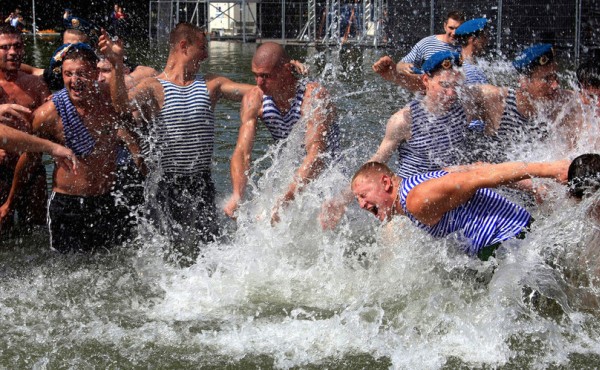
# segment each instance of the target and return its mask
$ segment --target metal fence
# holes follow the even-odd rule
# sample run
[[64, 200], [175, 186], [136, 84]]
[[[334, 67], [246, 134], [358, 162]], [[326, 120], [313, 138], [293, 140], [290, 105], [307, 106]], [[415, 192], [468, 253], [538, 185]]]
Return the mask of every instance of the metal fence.
[[407, 49], [424, 36], [443, 32], [443, 21], [450, 10], [462, 10], [468, 18], [485, 17], [491, 20], [493, 36], [490, 47], [511, 57], [525, 45], [540, 42], [551, 42], [561, 54], [575, 61], [592, 53], [599, 48], [598, 28], [600, 21], [600, 0], [552, 0], [544, 2], [537, 0], [454, 0], [439, 1], [432, 0], [419, 2], [390, 2], [390, 42], [399, 49]]
[[[537, 0], [435, 0], [408, 1], [399, 0], [230, 0], [230, 4], [238, 4], [241, 13], [245, 11], [244, 5], [247, 1], [256, 2], [256, 14], [250, 14], [255, 25], [253, 38], [268, 38], [306, 42], [343, 42], [371, 44], [375, 46], [392, 46], [402, 51], [407, 50], [419, 40], [427, 35], [443, 32], [442, 25], [448, 12], [452, 10], [462, 10], [468, 18], [487, 17], [492, 25], [491, 48], [510, 57], [523, 46], [538, 42], [549, 42], [554, 44], [559, 52], [576, 61], [600, 50], [599, 28], [600, 24], [600, 0], [551, 0], [544, 2]], [[194, 0], [180, 1], [150, 0], [150, 35], [165, 35], [177, 20], [193, 20], [197, 23], [206, 25], [210, 3], [218, 0]]]

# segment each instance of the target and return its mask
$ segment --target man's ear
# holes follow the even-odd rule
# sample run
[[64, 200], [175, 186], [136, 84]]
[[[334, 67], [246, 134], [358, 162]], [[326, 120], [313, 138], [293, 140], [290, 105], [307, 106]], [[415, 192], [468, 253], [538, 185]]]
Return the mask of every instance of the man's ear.
[[384, 186], [384, 190], [387, 192], [389, 192], [393, 190], [393, 185], [391, 177], [390, 177], [387, 175], [382, 175], [382, 182]]

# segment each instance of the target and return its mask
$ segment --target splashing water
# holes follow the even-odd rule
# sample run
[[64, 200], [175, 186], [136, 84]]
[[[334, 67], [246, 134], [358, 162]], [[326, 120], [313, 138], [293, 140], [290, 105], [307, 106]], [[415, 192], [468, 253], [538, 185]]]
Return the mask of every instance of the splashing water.
[[[595, 199], [575, 204], [566, 199], [560, 186], [550, 186], [550, 201], [532, 211], [537, 223], [526, 239], [505, 243], [497, 260], [482, 262], [463, 255], [451, 240], [434, 240], [400, 218], [382, 227], [372, 216], [352, 205], [337, 230], [322, 232], [316, 219], [322, 203], [345, 187], [353, 170], [375, 151], [389, 117], [404, 105], [411, 96], [372, 75], [370, 65], [379, 57], [378, 50], [309, 51], [308, 62], [336, 100], [343, 137], [343, 154], [282, 213], [282, 221], [272, 228], [269, 214], [303, 156], [303, 130], [295, 130], [284, 145], [271, 146], [264, 132], [258, 136], [248, 191], [236, 225], [224, 219], [228, 235], [220, 242], [202, 246], [202, 255], [192, 266], [180, 268], [164, 259], [166, 241], [142, 223], [139, 237], [119, 248], [93, 256], [57, 255], [48, 251], [43, 231], [0, 249], [0, 333], [0, 367], [17, 368], [151, 367], [156, 368], [223, 366], [281, 368], [407, 368], [505, 367], [509, 368], [592, 367], [600, 365], [598, 286], [598, 225], [587, 215]], [[217, 108], [218, 128], [214, 176], [221, 203], [228, 195], [228, 159], [235, 144], [238, 114], [236, 104], [224, 103]], [[208, 68], [235, 63], [236, 55], [243, 55], [243, 63], [230, 68], [248, 73], [252, 47], [212, 42]], [[557, 146], [509, 155], [545, 159], [564, 155]], [[594, 149], [589, 142], [576, 149], [578, 153]], [[589, 125], [589, 136], [598, 134], [596, 125]]]

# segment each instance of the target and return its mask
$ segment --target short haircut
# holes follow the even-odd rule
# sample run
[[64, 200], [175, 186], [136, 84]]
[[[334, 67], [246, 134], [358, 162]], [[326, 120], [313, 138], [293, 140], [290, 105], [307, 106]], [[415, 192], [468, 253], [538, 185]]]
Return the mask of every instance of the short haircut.
[[448, 19], [452, 19], [456, 21], [461, 23], [465, 22], [466, 18], [464, 13], [462, 11], [454, 10], [453, 10], [448, 13], [446, 18], [444, 22], [447, 22]]
[[597, 59], [593, 60], [589, 60], [579, 65], [576, 72], [578, 83], [579, 81], [580, 86], [585, 87], [600, 88], [600, 60]]
[[171, 32], [169, 36], [169, 44], [170, 48], [174, 48], [181, 40], [185, 40], [189, 43], [193, 43], [195, 41], [199, 34], [204, 34], [204, 29], [187, 22], [179, 22], [176, 26]]
[[378, 173], [386, 175], [392, 177], [394, 176], [394, 172], [385, 164], [380, 162], [372, 161], [364, 164], [359, 168], [352, 178], [351, 183], [353, 183], [358, 177]]
[[86, 44], [74, 44], [67, 52], [63, 58], [63, 62], [66, 60], [81, 60], [85, 62], [90, 63], [93, 67], [97, 67], [97, 62], [98, 64], [99, 59], [95, 52], [89, 47], [77, 47], [77, 45], [88, 45]]
[[600, 154], [583, 154], [573, 160], [568, 170], [568, 176], [569, 192], [573, 197], [580, 198], [587, 194], [593, 193], [600, 189]]
[[79, 38], [80, 40], [80, 42], [85, 42], [86, 44], [89, 40], [89, 38], [87, 34], [82, 31], [78, 29], [75, 29], [71, 28], [65, 30], [63, 35], [64, 37], [64, 34], [69, 34]]
[[7, 23], [0, 25], [0, 35], [16, 35], [22, 38], [22, 32], [15, 27], [14, 27]]

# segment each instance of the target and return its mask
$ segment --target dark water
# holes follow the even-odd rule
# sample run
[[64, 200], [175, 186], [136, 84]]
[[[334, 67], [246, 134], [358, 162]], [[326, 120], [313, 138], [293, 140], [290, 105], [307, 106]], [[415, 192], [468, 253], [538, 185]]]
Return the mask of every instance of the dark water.
[[[226, 220], [229, 234], [223, 242], [203, 246], [203, 256], [193, 266], [181, 268], [164, 261], [164, 240], [142, 225], [139, 238], [108, 253], [91, 256], [57, 255], [47, 250], [46, 234], [42, 231], [24, 239], [11, 241], [0, 250], [0, 368], [309, 368], [401, 368], [405, 369], [456, 368], [595, 368], [600, 366], [599, 313], [594, 301], [598, 294], [596, 226], [585, 216], [586, 205], [571, 205], [558, 190], [550, 204], [534, 211], [536, 226], [525, 241], [510, 243], [498, 261], [483, 262], [461, 255], [449, 242], [432, 240], [400, 219], [383, 228], [367, 214], [352, 207], [336, 232], [321, 232], [316, 220], [321, 202], [347, 184], [349, 173], [372, 154], [381, 140], [387, 119], [407, 102], [409, 95], [372, 75], [369, 68], [382, 52], [374, 49], [320, 49], [289, 46], [289, 53], [309, 64], [312, 76], [322, 81], [336, 99], [345, 148], [339, 167], [329, 170], [284, 213], [280, 224], [272, 228], [265, 216], [295, 169], [302, 135], [292, 136], [289, 147], [279, 152], [269, 150], [269, 139], [262, 129], [253, 156], [257, 164], [237, 225]], [[217, 107], [217, 140], [213, 170], [220, 202], [230, 193], [228, 162], [237, 137], [239, 104], [223, 102]], [[210, 58], [202, 67], [202, 72], [218, 73], [239, 81], [252, 82], [249, 64], [255, 45], [224, 42], [210, 42]], [[142, 63], [160, 68], [165, 59], [165, 51], [153, 49], [139, 42], [132, 54]], [[37, 40], [28, 44], [31, 62], [45, 60], [55, 45]], [[555, 147], [510, 155], [545, 158], [558, 154]], [[498, 80], [507, 81], [505, 64], [491, 67]]]

